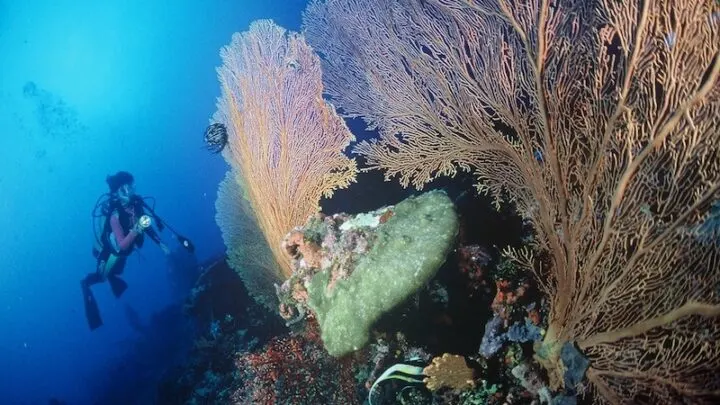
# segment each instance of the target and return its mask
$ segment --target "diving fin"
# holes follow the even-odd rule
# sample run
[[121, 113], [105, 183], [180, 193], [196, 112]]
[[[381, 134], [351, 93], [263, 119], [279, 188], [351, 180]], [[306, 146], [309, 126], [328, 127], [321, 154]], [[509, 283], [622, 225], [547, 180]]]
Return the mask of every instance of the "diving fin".
[[88, 324], [91, 331], [96, 329], [103, 325], [103, 324], [95, 298], [90, 288], [86, 283], [82, 283], [82, 288], [84, 304], [85, 313]]
[[124, 293], [128, 286], [126, 282], [120, 278], [114, 275], [111, 275], [107, 278], [110, 285], [112, 291], [115, 297], [118, 298]]

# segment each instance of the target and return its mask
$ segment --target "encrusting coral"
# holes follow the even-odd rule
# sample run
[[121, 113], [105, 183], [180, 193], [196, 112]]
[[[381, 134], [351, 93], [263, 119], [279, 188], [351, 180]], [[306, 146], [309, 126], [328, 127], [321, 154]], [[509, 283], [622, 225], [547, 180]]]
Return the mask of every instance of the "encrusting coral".
[[461, 390], [474, 387], [473, 371], [467, 365], [464, 357], [462, 356], [446, 353], [441, 356], [433, 358], [431, 364], [423, 369], [423, 373], [428, 376], [424, 380], [425, 385], [432, 391], [445, 387], [457, 390]]
[[306, 225], [290, 232], [283, 245], [290, 256], [295, 270], [292, 276], [277, 289], [282, 314], [286, 319], [295, 315], [292, 308], [297, 308], [300, 313], [308, 309], [319, 322], [325, 347], [333, 356], [341, 356], [362, 348], [369, 340], [369, 329], [380, 316], [391, 310], [427, 283], [436, 274], [452, 247], [458, 231], [458, 220], [453, 203], [443, 191], [433, 191], [401, 201], [396, 205], [353, 216], [338, 214], [330, 216], [312, 215]]

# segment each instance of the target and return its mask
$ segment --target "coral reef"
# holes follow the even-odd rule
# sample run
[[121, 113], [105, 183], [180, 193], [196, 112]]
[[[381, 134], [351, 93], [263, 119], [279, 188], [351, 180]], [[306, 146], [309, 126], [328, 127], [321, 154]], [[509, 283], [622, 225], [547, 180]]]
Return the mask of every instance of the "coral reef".
[[431, 364], [423, 369], [423, 373], [427, 376], [424, 381], [429, 390], [435, 391], [440, 388], [445, 387], [457, 390], [461, 390], [474, 387], [475, 384], [473, 376], [473, 370], [467, 366], [464, 357], [446, 353], [441, 356], [433, 358]]
[[468, 278], [467, 285], [471, 291], [471, 295], [477, 292], [484, 292], [488, 291], [487, 287], [486, 268], [492, 259], [488, 251], [484, 248], [478, 245], [465, 245], [459, 247], [456, 251], [459, 257], [459, 265], [460, 271]]
[[350, 405], [358, 403], [355, 391], [352, 369], [353, 363], [347, 359], [340, 361], [327, 354], [313, 329], [303, 335], [275, 337], [260, 351], [239, 354], [236, 361], [237, 371], [242, 384], [232, 395], [232, 403], [243, 404], [273, 405], [280, 403], [291, 405], [316, 404], [346, 404]]
[[513, 205], [535, 232], [527, 247], [510, 251], [509, 260], [532, 273], [549, 302], [548, 327], [541, 344], [536, 344], [536, 358], [548, 373], [550, 389], [566, 392], [561, 352], [566, 343], [574, 342], [590, 363], [585, 374], [591, 398], [600, 403], [718, 403], [720, 379], [707, 379], [720, 371], [720, 271], [720, 246], [700, 236], [713, 233], [720, 193], [720, 35], [720, 3], [706, 0], [579, 2], [575, 1], [411, 0], [316, 0], [311, 3], [304, 19], [307, 40], [322, 54], [328, 94], [348, 117], [361, 117], [381, 138], [360, 143], [354, 150], [365, 157], [370, 167], [384, 170], [387, 178], [397, 176], [402, 185], [421, 187], [439, 176], [453, 176], [464, 170], [475, 172], [478, 189]]
[[[720, 4], [701, 0], [598, 2], [475, 0], [313, 0], [305, 15], [305, 34], [322, 57], [321, 61], [300, 37], [263, 20], [224, 49], [220, 74], [223, 90], [215, 119], [228, 127], [228, 147], [222, 152], [233, 168], [222, 186], [224, 203], [218, 199], [218, 213], [230, 261], [258, 301], [277, 309], [292, 331], [256, 344], [234, 316], [206, 316], [195, 349], [202, 365], [194, 369], [193, 401], [208, 403], [356, 403], [366, 390], [369, 403], [573, 404], [582, 399], [599, 403], [717, 403], [720, 362], [720, 286], [718, 228], [720, 189], [720, 120]], [[478, 190], [492, 197], [498, 208], [514, 209], [532, 232], [521, 243], [503, 250], [498, 261], [494, 241], [464, 240], [450, 256], [459, 229], [455, 206], [442, 192], [435, 191], [359, 215], [317, 213], [319, 199], [355, 180], [355, 163], [341, 154], [351, 138], [346, 126], [322, 98], [325, 92], [348, 118], [360, 117], [381, 136], [354, 147], [372, 169], [383, 169], [387, 180], [397, 175], [402, 186], [423, 187], [438, 177], [470, 172]], [[446, 351], [447, 332], [466, 321], [481, 331], [469, 334], [470, 350]], [[463, 281], [437, 272], [448, 256], [457, 262], [451, 273]], [[477, 304], [480, 310], [463, 318], [457, 302]], [[224, 358], [222, 370], [207, 361], [234, 352]], [[207, 296], [203, 285], [196, 289], [195, 300]], [[232, 218], [242, 211], [249, 227]], [[278, 110], [291, 116], [276, 120]]]
[[351, 217], [336, 215], [331, 217], [315, 216], [303, 228], [292, 231], [284, 241], [285, 250], [291, 255], [295, 269], [294, 275], [278, 289], [282, 311], [286, 318], [289, 314], [288, 308], [306, 306], [320, 323], [324, 345], [332, 355], [341, 356], [361, 348], [367, 343], [370, 327], [382, 315], [395, 307], [428, 282], [444, 262], [457, 234], [458, 223], [453, 204], [444, 192], [432, 191], [370, 213]]

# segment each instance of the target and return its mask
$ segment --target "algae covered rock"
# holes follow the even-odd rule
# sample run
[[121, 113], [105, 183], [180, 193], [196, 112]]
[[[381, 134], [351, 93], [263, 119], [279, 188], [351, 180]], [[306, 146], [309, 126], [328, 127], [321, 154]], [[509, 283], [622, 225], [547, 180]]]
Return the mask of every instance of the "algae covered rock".
[[432, 279], [450, 251], [458, 230], [458, 220], [453, 203], [443, 191], [431, 191], [378, 210], [355, 216], [340, 214], [329, 216], [318, 215], [310, 219], [305, 226], [292, 231], [284, 241], [285, 250], [292, 256], [295, 269], [293, 276], [278, 288], [282, 315], [289, 319], [299, 312], [302, 316], [308, 308], [320, 324], [324, 345], [331, 355], [340, 356], [361, 348], [367, 343], [370, 329], [381, 315], [395, 307]]

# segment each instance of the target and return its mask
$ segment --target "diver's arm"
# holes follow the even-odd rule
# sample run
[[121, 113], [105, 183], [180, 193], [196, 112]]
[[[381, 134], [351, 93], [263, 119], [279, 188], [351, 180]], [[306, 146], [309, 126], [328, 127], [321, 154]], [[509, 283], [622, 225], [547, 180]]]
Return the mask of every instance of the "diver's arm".
[[158, 233], [163, 231], [164, 225], [161, 219], [157, 215], [151, 207], [146, 203], [144, 199], [140, 197], [138, 201], [143, 212], [147, 211], [153, 219], [154, 226], [157, 228], [157, 232], [154, 228], [149, 227], [145, 229], [145, 233], [157, 244], [166, 255], [168, 255], [171, 253], [169, 249], [162, 241]]
[[117, 214], [113, 214], [110, 219], [110, 225], [118, 245], [118, 247], [121, 251], [125, 251], [131, 246], [138, 234], [138, 232], [134, 229], [127, 233], [126, 235], [120, 223], [119, 218]]

